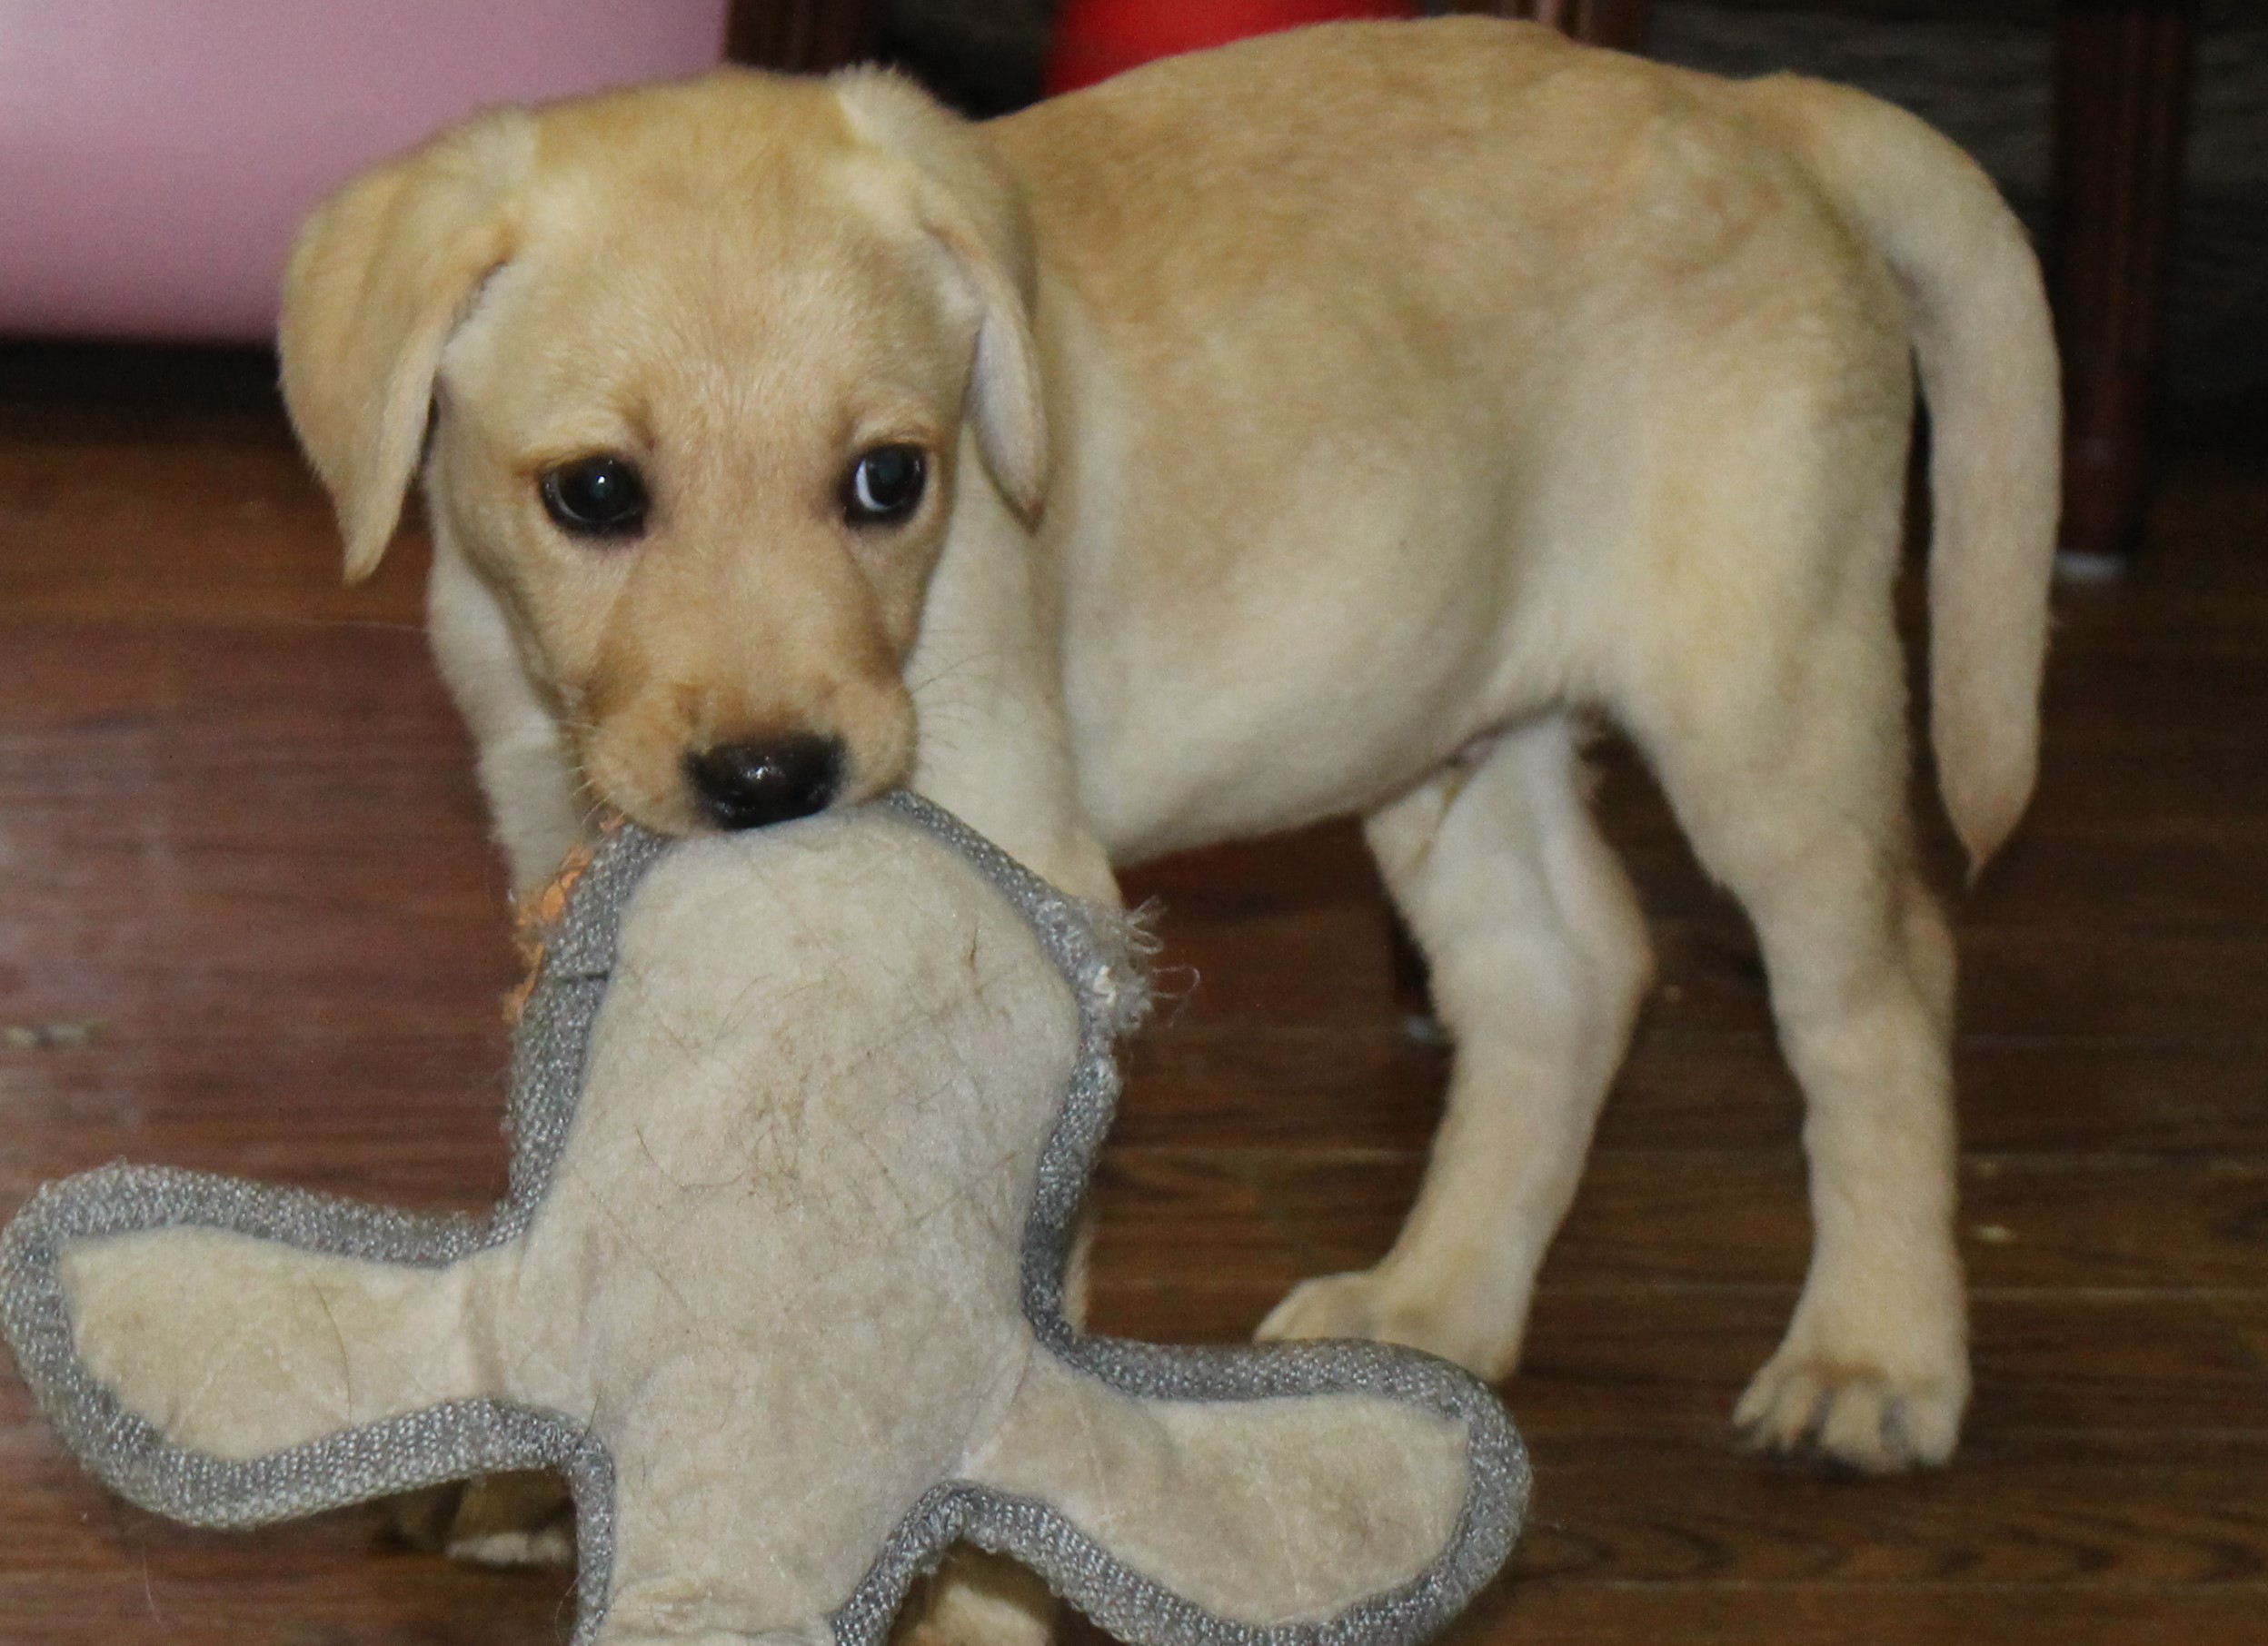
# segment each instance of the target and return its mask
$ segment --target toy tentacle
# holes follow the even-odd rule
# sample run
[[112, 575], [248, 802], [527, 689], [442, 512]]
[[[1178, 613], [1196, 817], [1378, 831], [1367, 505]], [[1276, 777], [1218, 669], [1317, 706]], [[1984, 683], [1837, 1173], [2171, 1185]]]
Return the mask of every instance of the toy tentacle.
[[264, 1455], [349, 1428], [486, 1393], [466, 1333], [469, 1265], [420, 1268], [302, 1250], [225, 1229], [180, 1226], [124, 1233], [70, 1244], [57, 1254], [56, 1269], [77, 1357], [93, 1378], [174, 1444], [231, 1462]]
[[1000, 1430], [975, 1461], [970, 1475], [993, 1492], [1053, 1507], [1083, 1540], [1139, 1582], [1153, 1584], [1231, 1630], [1325, 1626], [1368, 1601], [1408, 1591], [1449, 1557], [1461, 1534], [1471, 1475], [1467, 1420], [1360, 1389], [1243, 1399], [1162, 1399], [1136, 1394], [1044, 1355], [1038, 1356]]

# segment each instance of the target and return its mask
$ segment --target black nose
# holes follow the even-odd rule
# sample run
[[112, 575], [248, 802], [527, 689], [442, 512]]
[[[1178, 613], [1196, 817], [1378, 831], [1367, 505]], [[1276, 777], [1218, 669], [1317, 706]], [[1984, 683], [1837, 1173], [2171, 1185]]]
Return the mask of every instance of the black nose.
[[721, 744], [687, 757], [684, 768], [703, 809], [718, 828], [734, 831], [767, 826], [819, 812], [833, 799], [840, 785], [843, 749], [839, 739], [797, 733], [760, 742]]

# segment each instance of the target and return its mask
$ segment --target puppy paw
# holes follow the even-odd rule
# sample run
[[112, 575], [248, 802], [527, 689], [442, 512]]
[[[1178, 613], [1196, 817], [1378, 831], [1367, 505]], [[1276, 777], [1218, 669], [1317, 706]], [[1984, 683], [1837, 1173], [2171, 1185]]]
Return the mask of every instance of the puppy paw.
[[1378, 1270], [1328, 1275], [1299, 1284], [1264, 1320], [1254, 1335], [1260, 1341], [1337, 1338], [1360, 1338], [1418, 1348], [1459, 1364], [1487, 1379], [1508, 1375], [1517, 1361], [1519, 1344], [1447, 1308], [1413, 1304], [1394, 1295]]
[[445, 1548], [450, 1558], [472, 1564], [499, 1568], [572, 1566], [575, 1560], [575, 1544], [572, 1532], [562, 1524], [524, 1531], [495, 1531], [467, 1537], [452, 1536]]
[[1756, 1374], [1736, 1405], [1733, 1423], [1742, 1443], [1752, 1450], [1837, 1466], [1873, 1475], [1944, 1465], [1955, 1452], [1967, 1394], [1965, 1376], [1897, 1377], [1879, 1367], [1840, 1363], [1783, 1350]]
[[1059, 1608], [1052, 1593], [1036, 1575], [1014, 1562], [966, 1547], [950, 1550], [939, 1570], [917, 1587], [892, 1635], [890, 1646], [1052, 1646]]
[[545, 1472], [516, 1472], [478, 1478], [467, 1484], [450, 1518], [443, 1547], [452, 1558], [473, 1564], [495, 1567], [556, 1567], [574, 1564], [573, 1502], [562, 1479]]
[[1254, 1335], [1260, 1341], [1370, 1337], [1376, 1315], [1372, 1299], [1376, 1283], [1368, 1273], [1348, 1273], [1314, 1278], [1298, 1284], [1263, 1320]]

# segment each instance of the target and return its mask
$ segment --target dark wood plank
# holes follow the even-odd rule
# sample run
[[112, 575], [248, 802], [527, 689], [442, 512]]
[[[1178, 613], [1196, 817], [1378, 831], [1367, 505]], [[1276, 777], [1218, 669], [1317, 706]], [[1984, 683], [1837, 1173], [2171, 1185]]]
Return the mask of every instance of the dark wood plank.
[[262, 423], [252, 436], [0, 440], [0, 482], [15, 501], [0, 526], [0, 612], [11, 620], [71, 618], [154, 622], [260, 620], [280, 624], [422, 622], [423, 550], [414, 530], [397, 545], [371, 582], [345, 588], [330, 505], [280, 429]]
[[[2030, 1289], [2225, 1295], [2268, 1302], [2268, 1162], [2169, 1162], [2125, 1157], [1972, 1158], [1964, 1175], [1962, 1217], [1971, 1285], [1980, 1296]], [[1369, 1265], [1388, 1247], [1414, 1194], [1424, 1160], [1413, 1154], [1120, 1146], [1109, 1152], [1096, 1186], [1102, 1225], [1099, 1260], [1110, 1275], [1169, 1283], [1197, 1263], [1230, 1264], [1241, 1281], [1288, 1285], [1308, 1274]], [[1802, 1277], [1808, 1244], [1802, 1156], [1791, 1150], [1708, 1155], [1696, 1151], [1605, 1152], [1593, 1161], [1547, 1266], [1547, 1284], [1562, 1291], [1644, 1292], [1670, 1285], [1788, 1287]]]
[[[9, 819], [9, 895], [0, 901], [0, 979], [11, 1036], [0, 1056], [20, 1135], [0, 1162], [0, 1185], [14, 1196], [40, 1178], [130, 1153], [429, 1203], [484, 1199], [502, 1180], [497, 1129], [504, 1047], [499, 1000], [518, 970], [503, 921], [503, 876], [486, 847], [463, 735], [433, 678], [421, 633], [395, 626], [101, 624], [76, 620], [7, 623], [0, 639], [16, 670], [0, 689], [0, 816]], [[58, 1024], [85, 1043], [15, 1045]], [[311, 1127], [336, 1146], [308, 1150]]]
[[[2045, 877], [2068, 913], [2063, 919], [2026, 918], [2019, 909], [1984, 926], [1962, 923], [1960, 1017], [1965, 1042], [2049, 1037], [2101, 1045], [2130, 1040], [2256, 1043], [2255, 1003], [2268, 996], [2268, 927], [2250, 921], [2124, 921], [2088, 906], [2084, 871]], [[1163, 917], [1164, 1028], [1229, 1020], [1275, 1030], [1301, 1024], [1391, 1019], [1393, 1009], [1384, 907], [1345, 901], [1318, 906], [1246, 907], [1223, 917], [1207, 908], [1185, 920]], [[1753, 936], [1736, 908], [1712, 903], [1703, 913], [1651, 922], [1657, 982], [1646, 1009], [1653, 1032], [1768, 1035], [1772, 1028], [1766, 981]], [[2200, 913], [2213, 897], [2211, 883], [2198, 883], [2192, 895]], [[2251, 900], [2243, 877], [2226, 899], [2241, 907]], [[2124, 904], [2124, 889], [2105, 879], [2106, 896]], [[2229, 854], [2224, 864], [2241, 874], [2243, 854]]]
[[[1285, 1025], [1209, 1019], [1167, 1025], [1133, 1047], [1118, 1137], [1127, 1145], [1421, 1152], [1437, 1121], [1447, 1063], [1436, 1050], [1410, 1044], [1382, 1014], [1351, 1025]], [[2117, 1042], [2071, 1037], [1968, 1037], [1955, 1059], [1962, 1135], [1971, 1150], [1992, 1154], [2125, 1153], [2158, 1155], [2260, 1152], [2267, 1097], [2268, 1043], [2238, 1023], [2227, 1034], [2194, 1043], [2145, 1036]], [[1775, 1045], [1765, 1032], [1686, 1032], [1651, 1022], [1642, 1027], [1599, 1123], [1594, 1152], [1663, 1148], [1715, 1150], [1793, 1147], [1799, 1135], [1801, 1099]]]
[[[1972, 1315], [1976, 1388], [1969, 1439], [2019, 1433], [2064, 1435], [2268, 1433], [2268, 1298], [2023, 1292], [1977, 1297]], [[1795, 1300], [1795, 1286], [1739, 1288], [1633, 1283], [1620, 1291], [1559, 1289], [1548, 1269], [1534, 1309], [1521, 1368], [1504, 1391], [1516, 1420], [1530, 1436], [1676, 1437], [1699, 1449], [1727, 1444], [1729, 1413], [1741, 1388], [1775, 1347]], [[1281, 1294], [1270, 1282], [1207, 1259], [1202, 1277], [1149, 1282], [1099, 1268], [1093, 1299], [1097, 1331], [1173, 1342], [1236, 1342], [1247, 1336]]]
[[2149, 1585], [2106, 1591], [2053, 1584], [1981, 1588], [1965, 1585], [1741, 1585], [1677, 1584], [1621, 1588], [1583, 1583], [1555, 1583], [1500, 1589], [1445, 1638], [1445, 1645], [1600, 1646], [1602, 1642], [1678, 1642], [1683, 1646], [1847, 1646], [1854, 1641], [1913, 1642], [1913, 1646], [1991, 1646], [1997, 1642], [2050, 1641], [2058, 1646], [2152, 1646], [2176, 1641], [2186, 1646], [2251, 1646], [2257, 1641], [2268, 1586], [2253, 1583], [2192, 1588]]
[[[1958, 1470], [1895, 1481], [1859, 1482], [1817, 1472], [1766, 1466], [1726, 1447], [1699, 1457], [1676, 1441], [1539, 1436], [1535, 1447], [1536, 1522], [1515, 1566], [1518, 1577], [1629, 1583], [1949, 1585], [1982, 1590], [2024, 1583], [2084, 1586], [2100, 1592], [2146, 1584], [2196, 1586], [2259, 1583], [2268, 1576], [2268, 1441], [2257, 1435], [2195, 1443], [2174, 1437], [1978, 1436], [1964, 1451]], [[1682, 1474], [1700, 1490], [1665, 1497], [1660, 1482]]]

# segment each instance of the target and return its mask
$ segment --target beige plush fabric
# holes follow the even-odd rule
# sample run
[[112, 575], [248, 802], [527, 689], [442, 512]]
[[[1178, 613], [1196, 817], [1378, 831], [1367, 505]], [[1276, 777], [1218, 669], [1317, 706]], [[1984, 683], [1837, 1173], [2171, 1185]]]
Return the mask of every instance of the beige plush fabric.
[[1004, 1491], [1052, 1503], [1128, 1564], [1228, 1621], [1261, 1625], [1318, 1621], [1340, 1611], [1350, 1594], [1382, 1592], [1416, 1579], [1448, 1543], [1464, 1495], [1468, 1442], [1463, 1423], [1408, 1406], [1382, 1413], [1374, 1396], [1349, 1394], [1230, 1402], [1141, 1402], [1043, 1356], [1034, 1360], [1006, 1423], [970, 1464], [970, 1475]]
[[479, 1392], [473, 1342], [464, 1332], [470, 1264], [439, 1274], [311, 1254], [227, 1230], [189, 1228], [142, 1231], [79, 1243], [64, 1253], [59, 1266], [84, 1363], [126, 1406], [186, 1446], [227, 1460], [246, 1460], [337, 1432]]

